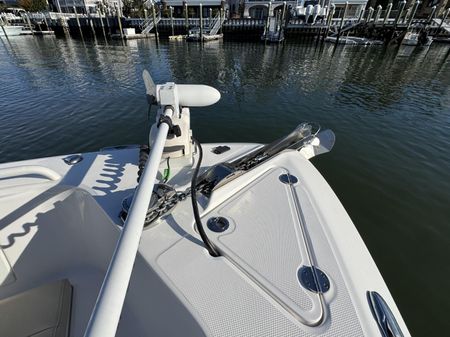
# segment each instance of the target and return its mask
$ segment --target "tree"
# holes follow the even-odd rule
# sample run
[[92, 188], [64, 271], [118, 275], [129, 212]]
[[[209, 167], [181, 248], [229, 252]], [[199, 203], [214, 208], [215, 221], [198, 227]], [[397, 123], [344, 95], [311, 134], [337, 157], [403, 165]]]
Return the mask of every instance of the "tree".
[[144, 8], [143, 1], [139, 0], [123, 0], [123, 4], [122, 11], [124, 16], [129, 17], [143, 17], [144, 15]]
[[27, 11], [34, 12], [43, 11], [41, 10], [46, 10], [48, 5], [46, 0], [19, 0], [19, 3], [20, 7], [21, 7]]

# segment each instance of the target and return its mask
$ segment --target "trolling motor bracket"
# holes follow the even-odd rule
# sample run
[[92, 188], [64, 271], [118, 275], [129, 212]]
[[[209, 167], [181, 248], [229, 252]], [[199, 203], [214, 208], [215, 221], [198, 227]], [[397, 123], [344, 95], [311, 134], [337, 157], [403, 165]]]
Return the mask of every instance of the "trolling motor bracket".
[[[191, 162], [191, 147], [190, 138], [191, 134], [190, 125], [190, 115], [189, 110], [182, 107], [179, 98], [179, 90], [178, 85], [172, 82], [156, 85], [155, 96], [155, 101], [158, 107], [155, 123], [153, 125], [150, 132], [150, 147], [158, 130], [163, 123], [167, 124], [169, 128], [163, 154], [163, 158], [172, 158], [172, 165], [187, 165], [183, 162], [173, 162], [175, 158], [184, 158]], [[165, 112], [170, 109], [172, 113], [170, 118]]]
[[171, 118], [166, 115], [161, 115], [157, 124], [158, 129], [159, 127], [162, 123], [166, 123], [169, 127], [168, 135], [168, 139], [172, 139], [175, 135], [175, 137], [180, 137], [181, 135], [181, 130], [179, 125], [173, 125], [172, 120]]
[[[154, 97], [154, 101], [158, 108], [156, 115], [156, 119], [151, 129], [149, 143], [151, 147], [161, 123], [166, 123], [170, 126], [163, 154], [163, 158], [170, 158], [174, 160], [179, 157], [181, 159], [177, 161], [172, 161], [173, 165], [191, 165], [193, 160], [192, 155], [192, 144], [191, 140], [192, 132], [190, 128], [190, 107], [201, 107], [208, 106], [217, 102], [220, 98], [220, 93], [214, 88], [204, 85], [197, 85], [177, 84], [173, 82], [168, 82], [163, 84], [157, 85], [152, 84], [148, 74], [144, 76], [144, 81], [147, 77], [148, 87], [148, 96]], [[170, 109], [172, 113], [170, 120], [165, 117], [165, 110]]]
[[157, 85], [157, 95], [156, 99], [159, 105], [165, 109], [171, 108], [174, 116], [178, 116], [180, 112], [179, 109], [179, 104], [180, 106], [179, 99], [178, 87], [174, 82], [169, 82], [162, 85]]

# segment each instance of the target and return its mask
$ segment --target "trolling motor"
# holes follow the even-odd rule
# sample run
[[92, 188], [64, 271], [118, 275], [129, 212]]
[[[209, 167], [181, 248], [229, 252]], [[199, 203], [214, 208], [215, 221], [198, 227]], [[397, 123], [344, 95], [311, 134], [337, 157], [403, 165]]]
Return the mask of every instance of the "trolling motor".
[[[157, 121], [153, 134], [150, 138], [151, 149], [147, 163], [143, 171], [138, 185], [132, 198], [123, 227], [94, 308], [87, 326], [84, 337], [99, 337], [114, 336], [117, 328], [135, 260], [137, 253], [142, 232], [152, 198], [155, 192], [155, 185], [162, 157], [166, 152], [173, 153], [172, 149], [167, 149], [167, 143], [180, 138], [186, 141], [180, 155], [190, 150], [189, 130], [183, 132], [183, 128], [177, 123], [182, 121], [182, 106], [205, 106], [217, 102], [220, 97], [219, 92], [214, 88], [203, 86], [180, 86], [170, 82], [156, 87], [148, 72], [144, 71], [143, 76], [149, 102], [158, 104]], [[200, 222], [197, 226], [206, 247], [214, 257], [217, 253], [211, 245], [205, 234]], [[195, 201], [195, 188], [192, 194], [193, 202]], [[197, 220], [198, 214], [194, 207], [194, 212]]]
[[[149, 141], [150, 147], [141, 148], [139, 161], [138, 182], [152, 148], [161, 123], [166, 123], [169, 127], [168, 135], [164, 145], [162, 157], [167, 159], [167, 167], [159, 183], [155, 185], [145, 220], [145, 226], [150, 225], [163, 216], [169, 214], [178, 202], [185, 200], [189, 195], [195, 192], [201, 193], [207, 197], [216, 189], [287, 149], [297, 150], [308, 159], [322, 153], [329, 152], [334, 145], [335, 135], [331, 130], [320, 130], [320, 126], [309, 123], [302, 123], [287, 135], [268, 144], [260, 147], [236, 159], [214, 165], [197, 178], [202, 152], [201, 146], [192, 136], [192, 132], [190, 128], [190, 111], [188, 107], [199, 107], [211, 105], [220, 100], [220, 93], [214, 88], [202, 85], [179, 85], [172, 83], [168, 83], [161, 85], [155, 85], [147, 71], [144, 71], [143, 76], [146, 87], [149, 104], [158, 106], [154, 124], [151, 129]], [[193, 159], [192, 150], [194, 143], [198, 150], [199, 158], [193, 177], [194, 182], [187, 191], [176, 191], [173, 186], [166, 184], [170, 174], [170, 165], [180, 167], [192, 167]], [[132, 194], [123, 200], [122, 205], [121, 219], [125, 221], [133, 198]], [[168, 108], [172, 113], [171, 118], [167, 117], [165, 113]], [[196, 207], [196, 199], [194, 195], [193, 200], [194, 212]]]
[[[192, 131], [190, 127], [190, 107], [204, 107], [216, 103], [220, 98], [220, 93], [214, 88], [204, 85], [187, 85], [170, 82], [160, 85], [155, 85], [149, 73], [145, 69], [143, 75], [149, 107], [158, 106], [155, 121], [151, 128], [149, 138], [149, 146], [142, 146], [140, 152], [138, 178], [139, 183], [143, 171], [148, 162], [148, 158], [154, 147], [162, 124], [167, 125], [168, 129], [167, 137], [164, 144], [162, 155], [167, 161], [167, 168], [159, 183], [154, 186], [151, 199], [149, 203], [144, 226], [148, 226], [163, 215], [168, 214], [178, 202], [186, 199], [189, 193], [176, 191], [172, 186], [165, 184], [170, 174], [169, 159], [171, 167], [191, 167], [193, 162], [192, 148], [193, 144]], [[125, 198], [122, 202], [121, 220], [125, 222], [134, 198], [134, 193]], [[197, 166], [201, 163], [200, 158], [197, 162]]]
[[[191, 139], [192, 133], [190, 126], [190, 112], [189, 107], [205, 107], [216, 103], [220, 98], [220, 93], [215, 88], [204, 85], [195, 85], [177, 84], [170, 82], [160, 85], [155, 85], [148, 72], [144, 69], [143, 77], [146, 88], [148, 101], [150, 105], [158, 105], [155, 124], [151, 127], [149, 143], [151, 148], [160, 124], [163, 122], [169, 122], [169, 133], [164, 147], [163, 158], [176, 158], [185, 157], [191, 161], [192, 145]], [[164, 115], [164, 107], [170, 107], [173, 112], [170, 118]]]

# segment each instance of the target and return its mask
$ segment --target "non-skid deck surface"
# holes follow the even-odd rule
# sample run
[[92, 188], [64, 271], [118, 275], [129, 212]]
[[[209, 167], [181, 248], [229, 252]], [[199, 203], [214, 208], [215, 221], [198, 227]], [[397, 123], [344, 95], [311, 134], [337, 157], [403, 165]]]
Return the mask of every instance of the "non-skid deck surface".
[[[199, 314], [212, 336], [347, 336], [362, 336], [363, 332], [346, 286], [315, 212], [314, 207], [302, 185], [302, 178], [295, 168], [279, 166], [268, 170], [203, 217], [204, 226], [210, 217], [221, 216], [229, 221], [230, 227], [222, 233], [216, 233], [207, 229], [210, 238], [222, 253], [222, 257], [212, 258], [205, 254], [198, 254], [198, 247], [187, 238], [180, 241], [158, 257], [158, 264], [174, 285]], [[310, 264], [301, 227], [302, 220], [310, 244], [314, 263], [329, 276], [331, 289], [323, 297], [323, 313], [318, 295], [303, 288], [298, 280], [297, 273], [301, 266]], [[279, 176], [288, 172], [298, 176], [300, 181], [291, 188], [280, 181]], [[297, 195], [302, 208], [298, 214], [293, 193]], [[182, 266], [179, 262], [180, 255], [186, 262]]]

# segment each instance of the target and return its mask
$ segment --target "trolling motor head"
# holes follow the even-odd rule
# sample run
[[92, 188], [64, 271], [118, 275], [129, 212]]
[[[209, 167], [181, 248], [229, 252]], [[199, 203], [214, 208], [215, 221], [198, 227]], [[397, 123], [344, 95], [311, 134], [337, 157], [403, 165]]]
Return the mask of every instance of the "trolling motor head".
[[[147, 145], [141, 147], [139, 158], [138, 182], [139, 182], [152, 150], [161, 124], [168, 124], [167, 136], [164, 146], [162, 158], [167, 158], [167, 165], [160, 183], [155, 185], [146, 218], [146, 224], [151, 223], [162, 214], [166, 214], [176, 203], [166, 205], [164, 201], [173, 197], [177, 199], [181, 197], [173, 188], [165, 184], [170, 174], [169, 161], [172, 168], [179, 168], [192, 165], [192, 132], [190, 128], [190, 107], [204, 107], [216, 103], [220, 98], [220, 92], [213, 88], [205, 85], [179, 85], [172, 82], [156, 85], [147, 70], [144, 70], [142, 75], [146, 90], [146, 96], [150, 107], [157, 106], [155, 122], [151, 127], [149, 139], [150, 150]], [[134, 194], [130, 194], [122, 202], [121, 220], [125, 221], [132, 203]]]
[[219, 100], [221, 96], [219, 91], [212, 87], [204, 85], [197, 85], [177, 84], [170, 82], [156, 86], [147, 70], [143, 70], [143, 78], [146, 88], [147, 99], [150, 105], [154, 105], [158, 106], [155, 123], [152, 126], [150, 133], [150, 147], [155, 139], [156, 132], [166, 109], [170, 107], [173, 111], [173, 115], [171, 119], [171, 127], [169, 131], [169, 135], [165, 145], [163, 156], [172, 158], [185, 157], [191, 158], [191, 138], [192, 132], [190, 128], [190, 107], [205, 107], [214, 104]]
[[205, 85], [180, 84], [176, 84], [172, 82], [168, 82], [164, 84], [156, 85], [152, 79], [148, 71], [144, 69], [143, 74], [143, 78], [146, 89], [147, 97], [149, 104], [162, 106], [167, 105], [187, 107], [205, 107], [216, 103], [221, 97], [220, 92], [215, 88]]

